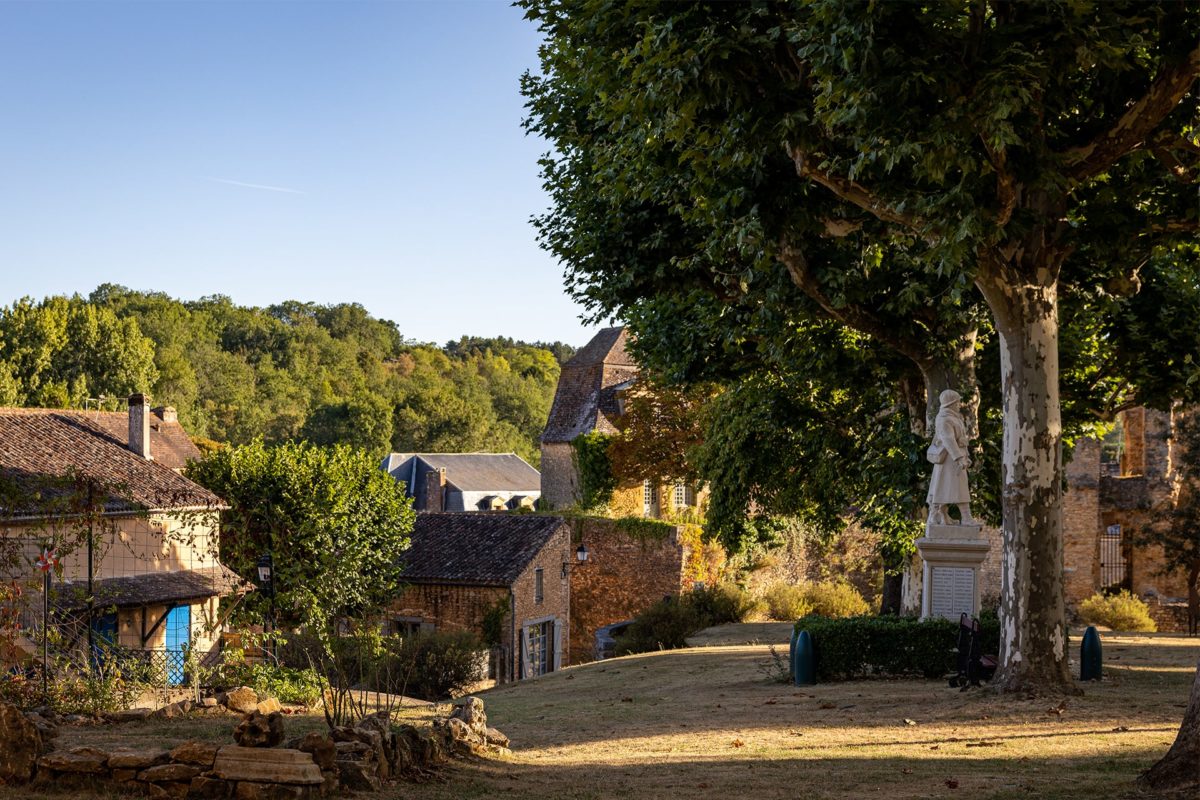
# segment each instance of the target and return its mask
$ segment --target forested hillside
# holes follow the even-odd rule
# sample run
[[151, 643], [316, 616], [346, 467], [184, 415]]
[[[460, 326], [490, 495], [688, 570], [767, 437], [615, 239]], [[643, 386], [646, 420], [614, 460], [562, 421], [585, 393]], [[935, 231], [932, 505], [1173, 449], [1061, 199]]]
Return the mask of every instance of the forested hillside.
[[191, 302], [106, 284], [85, 297], [53, 297], [40, 301], [26, 299], [0, 309], [0, 405], [80, 408], [103, 395], [106, 409], [118, 409], [131, 391], [149, 391], [155, 404], [173, 405], [192, 435], [240, 444], [261, 435], [268, 443], [301, 438], [322, 444], [345, 442], [381, 454], [387, 450], [456, 451], [513, 451], [537, 465], [537, 438], [544, 424], [559, 373], [559, 363], [574, 351], [564, 344], [528, 344], [507, 339], [462, 339], [442, 347], [406, 341], [394, 322], [373, 318], [358, 304], [319, 305], [291, 300], [265, 308], [235, 306], [228, 297], [214, 296]]

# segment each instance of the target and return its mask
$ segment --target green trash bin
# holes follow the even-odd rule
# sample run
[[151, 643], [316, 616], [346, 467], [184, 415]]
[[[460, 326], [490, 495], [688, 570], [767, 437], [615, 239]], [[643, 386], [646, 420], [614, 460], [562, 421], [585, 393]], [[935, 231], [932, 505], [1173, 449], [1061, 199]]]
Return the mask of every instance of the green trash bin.
[[1088, 626], [1083, 636], [1080, 653], [1080, 681], [1098, 681], [1102, 679], [1102, 650], [1101, 641], [1097, 629], [1093, 626]]
[[792, 661], [792, 672], [794, 686], [808, 686], [817, 684], [815, 674], [815, 653], [812, 638], [808, 631], [800, 631], [796, 638]]

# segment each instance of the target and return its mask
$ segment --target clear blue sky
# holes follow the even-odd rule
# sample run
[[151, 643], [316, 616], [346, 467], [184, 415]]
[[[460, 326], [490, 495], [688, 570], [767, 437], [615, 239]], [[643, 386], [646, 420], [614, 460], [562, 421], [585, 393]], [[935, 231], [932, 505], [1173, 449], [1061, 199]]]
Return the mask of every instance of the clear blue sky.
[[86, 293], [106, 281], [191, 299], [220, 292], [242, 304], [265, 305], [285, 299], [361, 303], [375, 316], [393, 319], [407, 338], [441, 342], [466, 333], [583, 343], [589, 337], [563, 287], [561, 267], [537, 246], [528, 218], [547, 206], [535, 162], [547, 145], [523, 134], [519, 76], [536, 65], [537, 31], [518, 11], [500, 0], [421, 2], [9, 2], [0, 5], [0, 305], [27, 295]]

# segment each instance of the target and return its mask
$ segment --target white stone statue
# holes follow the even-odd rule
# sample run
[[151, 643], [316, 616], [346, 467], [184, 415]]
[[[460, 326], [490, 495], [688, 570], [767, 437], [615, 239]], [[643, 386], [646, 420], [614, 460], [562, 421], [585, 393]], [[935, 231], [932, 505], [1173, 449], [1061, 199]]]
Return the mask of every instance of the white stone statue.
[[927, 459], [934, 465], [927, 500], [929, 508], [929, 525], [950, 525], [955, 523], [945, 513], [945, 507], [952, 504], [958, 507], [960, 514], [960, 525], [980, 525], [971, 515], [967, 469], [972, 465], [968, 453], [968, 441], [964, 421], [960, 410], [961, 396], [956, 391], [946, 390], [939, 395], [940, 409], [935, 419], [933, 440], [927, 451]]

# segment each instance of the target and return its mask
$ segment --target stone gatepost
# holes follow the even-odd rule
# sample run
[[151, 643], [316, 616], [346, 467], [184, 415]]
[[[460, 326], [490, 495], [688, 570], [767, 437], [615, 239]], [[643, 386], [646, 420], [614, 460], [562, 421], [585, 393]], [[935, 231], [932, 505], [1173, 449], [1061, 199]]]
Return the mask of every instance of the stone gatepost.
[[922, 604], [921, 619], [939, 616], [956, 622], [964, 611], [971, 617], [978, 616], [980, 608], [980, 590], [979, 573], [990, 547], [982, 532], [982, 526], [969, 524], [963, 525], [931, 523], [926, 525], [926, 535], [917, 541], [916, 545], [923, 561]]

